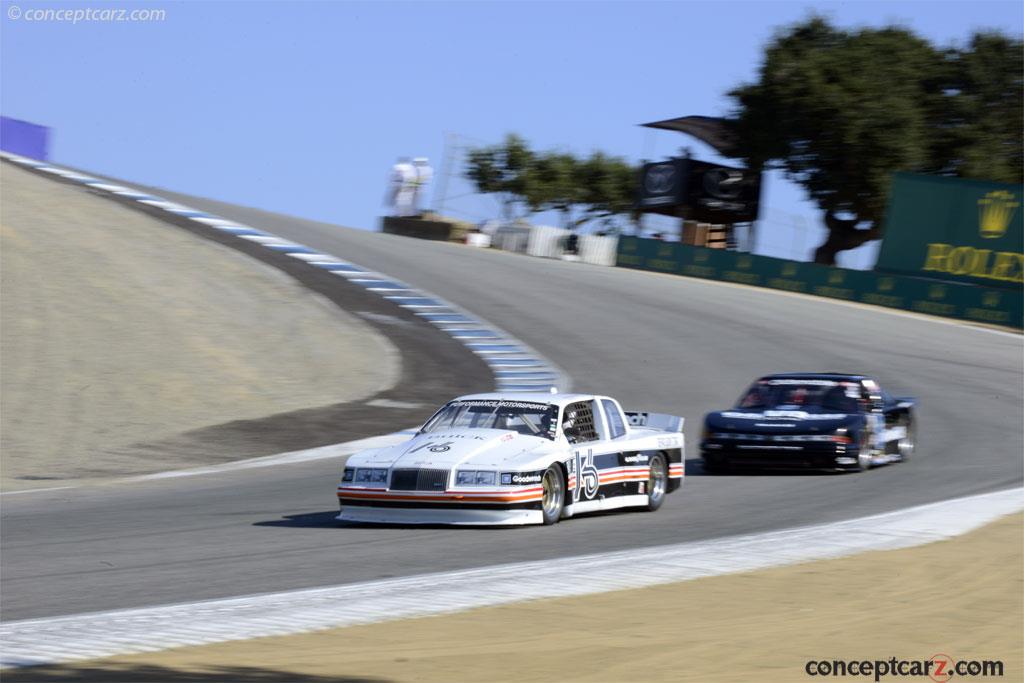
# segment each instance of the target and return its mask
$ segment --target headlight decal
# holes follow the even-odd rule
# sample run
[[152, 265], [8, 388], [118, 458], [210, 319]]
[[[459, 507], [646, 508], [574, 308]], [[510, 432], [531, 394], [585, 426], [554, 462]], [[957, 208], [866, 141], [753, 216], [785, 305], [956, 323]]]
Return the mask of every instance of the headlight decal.
[[494, 486], [497, 481], [497, 473], [493, 471], [481, 470], [459, 470], [456, 474], [456, 485], [461, 486]]
[[355, 471], [354, 482], [358, 484], [386, 484], [388, 479], [388, 468], [357, 468]]

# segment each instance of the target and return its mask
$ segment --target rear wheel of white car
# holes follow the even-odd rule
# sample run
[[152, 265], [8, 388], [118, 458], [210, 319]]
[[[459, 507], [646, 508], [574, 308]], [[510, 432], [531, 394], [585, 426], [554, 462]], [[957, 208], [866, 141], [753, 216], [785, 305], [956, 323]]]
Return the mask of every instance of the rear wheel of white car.
[[659, 453], [652, 457], [650, 464], [649, 476], [647, 484], [648, 494], [648, 499], [647, 510], [652, 512], [658, 510], [663, 503], [667, 492], [668, 479], [667, 466], [666, 460], [663, 454]]
[[543, 493], [542, 502], [543, 525], [551, 525], [559, 522], [564, 505], [566, 487], [563, 473], [559, 465], [553, 465], [545, 471], [542, 480]]

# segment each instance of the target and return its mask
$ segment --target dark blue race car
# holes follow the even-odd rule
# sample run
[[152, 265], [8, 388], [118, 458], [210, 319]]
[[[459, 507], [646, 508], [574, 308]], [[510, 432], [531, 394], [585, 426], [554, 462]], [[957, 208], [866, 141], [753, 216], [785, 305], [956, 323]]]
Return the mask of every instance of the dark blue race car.
[[834, 373], [795, 373], [771, 375], [760, 378], [744, 393], [734, 408], [706, 415], [700, 444], [705, 470], [715, 474], [743, 467], [770, 468], [796, 468], [859, 471], [878, 465], [906, 460], [912, 455], [915, 445], [915, 399], [891, 397], [874, 379], [861, 375]]

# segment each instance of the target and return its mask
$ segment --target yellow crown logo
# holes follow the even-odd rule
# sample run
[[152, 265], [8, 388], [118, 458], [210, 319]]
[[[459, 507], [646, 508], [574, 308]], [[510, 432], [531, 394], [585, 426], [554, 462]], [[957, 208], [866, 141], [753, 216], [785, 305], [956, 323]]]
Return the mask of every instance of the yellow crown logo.
[[990, 239], [1002, 237], [1005, 233], [1019, 203], [1013, 194], [1007, 191], [994, 191], [988, 193], [978, 201], [980, 231], [981, 237]]
[[834, 270], [829, 273], [828, 280], [829, 284], [842, 284], [844, 277], [844, 273], [839, 270]]
[[708, 262], [708, 254], [704, 251], [697, 251], [694, 260], [699, 263]]
[[671, 244], [663, 244], [658, 247], [657, 255], [660, 257], [671, 256], [673, 249]]
[[737, 264], [740, 269], [749, 269], [752, 264], [752, 258], [748, 255], [741, 255], [737, 260]]
[[878, 291], [889, 291], [893, 290], [894, 286], [894, 279], [889, 277], [884, 277], [879, 279], [877, 285]]
[[998, 306], [1000, 298], [999, 293], [995, 292], [986, 292], [983, 296], [983, 305], [989, 307], [993, 307]]
[[796, 264], [791, 263], [787, 263], [783, 265], [782, 272], [783, 277], [791, 277], [795, 275], [797, 271], [797, 267]]
[[941, 285], [932, 285], [929, 289], [929, 298], [934, 299], [942, 299], [945, 297], [946, 291], [945, 287]]

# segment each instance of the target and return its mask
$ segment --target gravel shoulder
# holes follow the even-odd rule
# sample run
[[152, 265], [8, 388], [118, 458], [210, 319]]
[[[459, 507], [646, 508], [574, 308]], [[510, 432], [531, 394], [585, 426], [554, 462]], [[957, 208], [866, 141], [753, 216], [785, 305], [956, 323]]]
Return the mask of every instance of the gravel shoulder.
[[14, 490], [205, 464], [223, 457], [193, 448], [185, 457], [165, 449], [135, 449], [132, 444], [156, 442], [220, 424], [359, 400], [395, 385], [402, 371], [400, 354], [388, 339], [361, 319], [344, 312], [280, 272], [239, 253], [75, 187], [42, 178], [6, 163], [0, 166], [0, 335], [2, 386], [0, 393], [0, 488]]
[[[280, 683], [511, 681], [679, 681], [739, 683], [754, 681], [872, 680], [873, 676], [807, 676], [804, 668], [809, 660], [927, 660], [940, 653], [958, 660], [1002, 660], [1004, 677], [976, 679], [1018, 681], [1024, 676], [1024, 516], [1017, 513], [959, 538], [904, 550], [872, 552], [847, 558], [641, 589], [475, 610], [458, 614], [323, 631], [317, 633], [186, 648], [7, 673], [8, 682], [161, 680], [167, 683], [227, 680]], [[884, 681], [931, 680], [927, 677], [885, 676]]]

